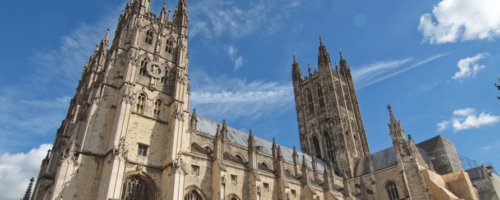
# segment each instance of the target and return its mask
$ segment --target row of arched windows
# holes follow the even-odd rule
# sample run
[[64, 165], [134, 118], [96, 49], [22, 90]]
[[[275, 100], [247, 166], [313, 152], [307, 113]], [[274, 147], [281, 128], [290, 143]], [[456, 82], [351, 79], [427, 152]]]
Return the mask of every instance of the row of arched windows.
[[[322, 89], [321, 85], [318, 82], [316, 85], [316, 90], [318, 98], [319, 106], [321, 108], [325, 106]], [[306, 93], [309, 113], [313, 113], [314, 111], [314, 107], [312, 93], [309, 89], [306, 89]]]
[[[146, 97], [144, 93], [140, 93], [138, 96], [137, 105], [137, 113], [144, 114], [146, 102]], [[154, 107], [153, 114], [154, 118], [159, 118], [161, 110], [162, 102], [160, 99], [156, 99], [154, 103]]]
[[[145, 43], [152, 45], [153, 38], [154, 34], [154, 30], [152, 29], [150, 29], [146, 32]], [[171, 38], [167, 39], [166, 44], [165, 51], [169, 53], [173, 53], [173, 40], [174, 39]]]

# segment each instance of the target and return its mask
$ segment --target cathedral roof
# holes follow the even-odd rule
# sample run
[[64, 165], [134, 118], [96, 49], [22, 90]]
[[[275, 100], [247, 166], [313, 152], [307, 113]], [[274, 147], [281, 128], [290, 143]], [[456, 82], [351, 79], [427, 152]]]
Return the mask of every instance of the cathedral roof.
[[[197, 115], [197, 121], [198, 119], [196, 130], [200, 132], [215, 136], [216, 130], [218, 125], [222, 126], [222, 124]], [[229, 141], [239, 144], [239, 145], [248, 146], [248, 140], [249, 134], [240, 130], [227, 126], [228, 133], [227, 137]], [[272, 155], [272, 142], [258, 137], [254, 137], [256, 147], [257, 146], [261, 146], [260, 151]], [[281, 151], [284, 159], [293, 162], [293, 149], [288, 148], [284, 146], [281, 146]], [[317, 169], [320, 171], [324, 171], [324, 162], [320, 159], [316, 159], [318, 164]], [[305, 153], [306, 162], [309, 167], [312, 168], [312, 157], [306, 154]], [[303, 157], [304, 153], [298, 152], [299, 164], [302, 164]]]
[[397, 164], [397, 160], [396, 155], [394, 148], [395, 147], [391, 147], [380, 151], [358, 159], [355, 170], [355, 175], [356, 177], [371, 173], [370, 172], [370, 170], [369, 163], [370, 163], [369, 159], [371, 159], [373, 164], [374, 171], [377, 171]]

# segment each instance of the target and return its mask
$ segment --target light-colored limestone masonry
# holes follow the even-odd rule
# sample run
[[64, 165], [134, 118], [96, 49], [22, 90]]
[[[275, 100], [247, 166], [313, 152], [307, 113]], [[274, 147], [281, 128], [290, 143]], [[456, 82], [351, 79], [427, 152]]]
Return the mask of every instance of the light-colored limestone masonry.
[[[318, 71], [309, 69], [309, 75], [304, 78], [295, 56], [292, 65], [292, 73], [300, 141], [300, 151], [279, 145], [274, 141], [268, 141], [230, 127], [224, 122], [218, 123], [197, 115], [195, 110], [190, 114], [190, 92], [188, 71], [189, 55], [187, 50], [188, 26], [187, 0], [180, 0], [174, 12], [167, 11], [165, 3], [159, 16], [149, 11], [151, 0], [130, 0], [119, 19], [114, 38], [110, 47], [109, 30], [84, 67], [75, 96], [71, 101], [67, 114], [56, 134], [53, 148], [42, 162], [31, 200], [58, 200], [62, 199], [83, 200], [262, 200], [278, 199], [283, 200], [350, 200], [359, 199], [376, 200], [411, 199], [415, 200], [446, 199], [477, 199], [469, 177], [461, 168], [451, 168], [447, 175], [435, 173], [431, 161], [425, 159], [411, 137], [407, 138], [389, 106], [390, 120], [389, 128], [393, 143], [393, 147], [371, 154], [369, 147], [349, 66], [341, 53], [339, 65], [332, 66], [328, 51], [320, 39], [318, 62]], [[493, 187], [482, 181], [475, 181], [479, 184]], [[454, 147], [448, 151], [456, 151]]]

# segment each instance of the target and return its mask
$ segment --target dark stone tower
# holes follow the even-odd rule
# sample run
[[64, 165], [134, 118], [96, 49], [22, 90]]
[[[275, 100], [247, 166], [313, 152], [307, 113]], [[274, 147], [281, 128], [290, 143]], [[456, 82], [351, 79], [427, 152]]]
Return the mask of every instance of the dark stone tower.
[[318, 71], [309, 69], [309, 76], [304, 78], [295, 57], [292, 70], [292, 75], [301, 146], [302, 152], [312, 155], [314, 153], [319, 158], [332, 161], [336, 173], [341, 174], [345, 173], [351, 176], [357, 158], [359, 158], [370, 154], [370, 152], [365, 132], [351, 73], [346, 61], [340, 52], [340, 70], [336, 63], [333, 69], [329, 54], [320, 37], [320, 42], [318, 58]]

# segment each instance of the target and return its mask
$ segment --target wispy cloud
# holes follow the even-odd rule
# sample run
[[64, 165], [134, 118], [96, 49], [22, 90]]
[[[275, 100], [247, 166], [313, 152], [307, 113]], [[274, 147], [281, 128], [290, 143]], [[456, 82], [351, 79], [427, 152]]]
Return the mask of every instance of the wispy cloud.
[[432, 13], [427, 13], [421, 16], [418, 30], [422, 33], [424, 37], [422, 41], [431, 43], [432, 44], [437, 44], [450, 42], [453, 43], [458, 40], [467, 41], [465, 40], [485, 39], [492, 40], [500, 36], [500, 6], [500, 1], [496, 0], [443, 0], [436, 7], [435, 5]]
[[236, 48], [231, 45], [226, 45], [228, 46], [224, 46], [225, 51], [226, 51], [229, 56], [231, 60], [235, 62], [234, 71], [235, 73], [237, 69], [239, 69], [243, 64], [243, 57], [241, 56], [240, 55], [237, 59], [237, 48]]
[[487, 114], [483, 112], [478, 115], [475, 109], [471, 108], [466, 108], [464, 109], [455, 110], [451, 119], [443, 121], [437, 124], [438, 128], [438, 131], [443, 131], [451, 126], [455, 132], [468, 129], [475, 128], [479, 128], [486, 125], [491, 125], [496, 123], [500, 120], [500, 116], [490, 115], [492, 114]]
[[95, 45], [98, 44], [109, 26], [116, 26], [116, 18], [121, 12], [126, 2], [94, 24], [88, 24], [82, 23], [78, 25], [76, 29], [61, 37], [60, 44], [57, 48], [50, 50], [34, 50], [30, 58], [32, 65], [27, 75], [29, 77], [20, 84], [6, 85], [1, 88], [0, 100], [3, 104], [0, 107], [0, 152], [5, 152], [5, 150], [16, 151], [22, 149], [36, 141], [29, 140], [30, 137], [50, 134], [54, 134], [61, 122], [64, 118], [71, 98], [77, 85], [83, 67], [90, 56], [94, 51]]
[[302, 0], [295, 0], [291, 3], [287, 0], [259, 0], [247, 2], [243, 1], [233, 2], [213, 0], [205, 0], [189, 6], [191, 17], [190, 31], [189, 35], [195, 38], [198, 34], [202, 34], [208, 38], [215, 36], [219, 36], [224, 33], [228, 33], [235, 37], [240, 37], [251, 33], [257, 30], [262, 30], [269, 33], [273, 33], [280, 29], [283, 25], [283, 21], [289, 17], [294, 9], [298, 9]]
[[198, 81], [192, 83], [191, 102], [191, 107], [196, 109], [199, 114], [215, 120], [220, 120], [226, 118], [231, 118], [235, 119], [243, 117], [251, 119], [257, 119], [263, 116], [271, 116], [284, 111], [294, 106], [294, 100], [292, 84], [288, 82], [281, 83], [277, 82], [256, 81], [248, 82], [244, 79], [230, 78], [224, 76], [214, 79], [202, 73], [195, 73], [191, 76]]
[[0, 192], [2, 199], [11, 200], [15, 200], [20, 198], [24, 194], [29, 183], [29, 181], [32, 177], [36, 178], [39, 170], [40, 164], [47, 154], [47, 151], [53, 146], [50, 144], [41, 144], [38, 148], [34, 148], [27, 153], [23, 153], [13, 154], [7, 152], [0, 155]]
[[353, 79], [358, 81], [356, 81], [357, 88], [360, 89], [378, 82], [394, 76], [416, 67], [424, 64], [448, 54], [440, 54], [418, 62], [410, 66], [403, 69], [397, 70], [397, 69], [413, 60], [413, 58], [408, 58], [400, 60], [389, 61], [381, 62], [377, 62], [368, 66], [364, 66], [358, 69], [353, 69]]
[[471, 77], [469, 76], [475, 77], [475, 76], [480, 69], [485, 68], [485, 66], [483, 65], [478, 65], [477, 62], [478, 60], [483, 59], [490, 54], [487, 53], [480, 53], [473, 57], [468, 57], [460, 60], [457, 65], [460, 70], [460, 71], [455, 73], [455, 75], [451, 78], [456, 79], [461, 79], [467, 77]]
[[482, 147], [481, 148], [481, 149], [486, 150], [492, 149], [490, 148], [493, 146], [489, 145], [488, 146]]
[[235, 64], [234, 71], [235, 71], [243, 65], [243, 60], [242, 56], [241, 56], [237, 58], [235, 62]]

